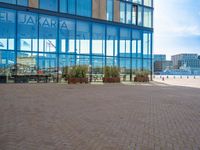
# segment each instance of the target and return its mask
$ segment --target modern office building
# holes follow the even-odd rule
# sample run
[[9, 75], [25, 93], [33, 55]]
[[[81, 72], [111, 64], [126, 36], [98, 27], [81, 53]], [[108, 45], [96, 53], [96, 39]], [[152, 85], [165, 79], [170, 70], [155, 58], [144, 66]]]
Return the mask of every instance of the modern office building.
[[154, 54], [153, 56], [153, 60], [154, 62], [157, 61], [166, 61], [166, 55], [164, 54]]
[[173, 65], [172, 61], [164, 60], [166, 61], [155, 61], [154, 64], [154, 72], [155, 74], [159, 74], [163, 71], [167, 69], [173, 69]]
[[173, 63], [173, 65], [175, 69], [179, 69], [180, 65], [179, 67], [179, 61], [186, 60], [194, 59], [198, 59], [198, 54], [176, 54], [178, 55], [173, 55], [171, 58], [171, 59]]
[[56, 82], [61, 81], [64, 68], [67, 68], [76, 65], [87, 65], [90, 71], [88, 73], [90, 77], [95, 74], [103, 75], [103, 66], [115, 66], [120, 68], [122, 75], [126, 75], [128, 80], [132, 80], [132, 72], [137, 69], [143, 69], [152, 71], [152, 51], [153, 17], [153, 0], [0, 0], [0, 76], [6, 76], [7, 81], [11, 81], [18, 76], [33, 76], [39, 74], [48, 75], [52, 82]]

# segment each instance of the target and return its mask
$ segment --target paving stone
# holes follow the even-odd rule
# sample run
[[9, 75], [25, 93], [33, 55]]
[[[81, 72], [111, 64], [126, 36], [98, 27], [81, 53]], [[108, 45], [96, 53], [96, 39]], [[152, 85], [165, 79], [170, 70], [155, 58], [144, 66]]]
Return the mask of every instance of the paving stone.
[[137, 84], [127, 84], [82, 85], [50, 84], [0, 84], [0, 150], [52, 150], [131, 150], [173, 150], [192, 149], [196, 150], [200, 149], [200, 94], [199, 89], [195, 88], [172, 86], [161, 86], [157, 84], [151, 84], [148, 86]]

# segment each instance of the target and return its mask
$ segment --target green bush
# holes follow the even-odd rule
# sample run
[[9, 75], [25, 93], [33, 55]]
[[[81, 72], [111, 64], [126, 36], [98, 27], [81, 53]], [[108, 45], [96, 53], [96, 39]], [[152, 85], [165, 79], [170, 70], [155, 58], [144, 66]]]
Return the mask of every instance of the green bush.
[[120, 77], [120, 72], [118, 68], [116, 67], [111, 67], [108, 66], [104, 67], [104, 77], [107, 78], [116, 78]]
[[87, 70], [88, 72], [88, 67], [86, 66], [74, 66], [70, 68], [68, 73], [68, 77], [71, 78], [86, 78]]
[[116, 67], [111, 67], [111, 77], [118, 78], [120, 77], [120, 72], [118, 68]]

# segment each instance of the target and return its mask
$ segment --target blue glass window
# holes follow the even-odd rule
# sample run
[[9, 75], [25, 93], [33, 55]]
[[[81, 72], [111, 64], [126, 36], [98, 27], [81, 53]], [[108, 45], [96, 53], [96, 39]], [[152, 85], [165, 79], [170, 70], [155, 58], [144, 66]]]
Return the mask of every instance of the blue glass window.
[[67, 0], [60, 0], [60, 12], [65, 13], [67, 13], [68, 12], [67, 7]]
[[125, 28], [121, 28], [120, 31], [120, 57], [130, 57], [130, 37], [131, 39], [130, 32], [131, 34], [130, 30]]
[[106, 43], [107, 41], [106, 48], [106, 55], [109, 56], [117, 56], [118, 52], [118, 36], [117, 32], [118, 34], [117, 30], [118, 31], [116, 27], [108, 26], [107, 29], [107, 34]]
[[75, 14], [75, 10], [76, 12], [75, 7], [75, 0], [68, 0], [68, 12], [71, 14]]
[[54, 11], [57, 11], [58, 7], [58, 0], [40, 0], [40, 8], [43, 9]]
[[56, 52], [57, 36], [58, 19], [55, 17], [40, 15], [39, 22], [39, 52]]
[[89, 54], [90, 52], [90, 24], [87, 22], [77, 21], [77, 28], [76, 43], [76, 53], [79, 54]]
[[12, 4], [16, 4], [16, 0], [0, 0], [0, 2], [11, 3]]
[[107, 20], [112, 21], [113, 19], [113, 0], [107, 0]]
[[19, 5], [28, 6], [28, 0], [17, 0], [17, 4]]
[[77, 15], [78, 15], [84, 16], [91, 17], [91, 9], [92, 11], [91, 4], [91, 0], [77, 0]]
[[92, 42], [92, 53], [98, 55], [96, 54], [100, 55], [104, 55], [105, 53], [105, 26], [100, 24], [93, 24], [92, 31], [93, 36], [91, 37], [93, 37]]
[[126, 22], [127, 24], [131, 24], [131, 15], [132, 5], [130, 4], [126, 4]]
[[1, 9], [0, 7], [0, 50], [14, 50], [15, 46], [15, 35], [16, 33], [15, 28], [16, 24], [15, 19], [15, 14], [16, 12], [11, 10], [5, 9]]
[[18, 50], [23, 51], [37, 51], [38, 49], [38, 18], [36, 14], [24, 12], [18, 12], [18, 36], [17, 34], [18, 42]]
[[75, 51], [75, 22], [74, 20], [66, 19], [62, 18], [62, 20], [60, 17], [60, 27], [59, 31], [60, 47], [60, 52], [63, 53], [74, 53]]
[[125, 3], [124, 2], [120, 2], [120, 22], [125, 23], [126, 19], [125, 21]]
[[[1, 72], [0, 70], [1, 75], [7, 76], [11, 76], [12, 74], [17, 73], [13, 71], [14, 69], [14, 67], [12, 67], [16, 64], [15, 53], [14, 51], [0, 51], [0, 68]], [[8, 79], [9, 81], [9, 78]]]
[[137, 7], [133, 5], [132, 8], [132, 24], [136, 25], [137, 23]]

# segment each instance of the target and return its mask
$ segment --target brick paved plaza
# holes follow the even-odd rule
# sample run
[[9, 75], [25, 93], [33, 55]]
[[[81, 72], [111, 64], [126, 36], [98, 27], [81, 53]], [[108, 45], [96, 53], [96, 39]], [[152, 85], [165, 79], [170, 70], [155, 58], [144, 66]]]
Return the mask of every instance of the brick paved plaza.
[[200, 90], [197, 88], [192, 88], [172, 86], [152, 83], [148, 85], [131, 85], [117, 84], [95, 85], [77, 85], [55, 84], [4, 84], [0, 85], [0, 150], [136, 150], [172, 150], [200, 150]]

